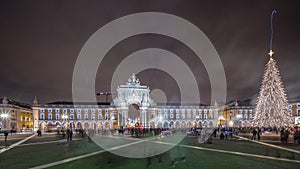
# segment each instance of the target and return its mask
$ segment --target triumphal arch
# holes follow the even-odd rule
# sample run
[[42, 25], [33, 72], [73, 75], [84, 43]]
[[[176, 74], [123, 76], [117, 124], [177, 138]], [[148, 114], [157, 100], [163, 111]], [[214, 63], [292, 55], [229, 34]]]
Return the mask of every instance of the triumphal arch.
[[126, 84], [118, 86], [116, 98], [113, 100], [113, 104], [116, 108], [118, 112], [118, 125], [126, 126], [127, 125], [139, 125], [145, 127], [153, 127], [155, 126], [150, 126], [149, 121], [150, 123], [150, 117], [148, 111], [149, 107], [156, 106], [156, 104], [150, 97], [150, 90], [148, 86], [141, 85], [139, 79], [134, 75], [136, 74], [132, 74], [132, 75], [128, 80]]

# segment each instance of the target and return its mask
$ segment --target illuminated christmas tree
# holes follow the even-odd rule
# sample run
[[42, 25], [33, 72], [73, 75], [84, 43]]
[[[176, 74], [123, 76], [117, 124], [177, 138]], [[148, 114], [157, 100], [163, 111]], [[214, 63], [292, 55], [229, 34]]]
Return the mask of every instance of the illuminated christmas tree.
[[266, 64], [264, 73], [257, 104], [255, 111], [255, 115], [253, 121], [254, 126], [263, 127], [269, 127], [292, 126], [293, 121], [289, 113], [287, 97], [277, 64], [273, 56], [274, 52], [272, 50], [273, 27], [272, 22], [273, 14], [277, 12], [273, 10], [271, 17], [271, 29], [272, 31], [270, 45], [270, 50], [269, 54], [270, 58], [267, 64]]
[[266, 65], [261, 87], [257, 104], [255, 112], [254, 120], [254, 126], [264, 127], [285, 126], [290, 126], [293, 121], [289, 114], [288, 103], [284, 87], [277, 64], [271, 53], [269, 61]]

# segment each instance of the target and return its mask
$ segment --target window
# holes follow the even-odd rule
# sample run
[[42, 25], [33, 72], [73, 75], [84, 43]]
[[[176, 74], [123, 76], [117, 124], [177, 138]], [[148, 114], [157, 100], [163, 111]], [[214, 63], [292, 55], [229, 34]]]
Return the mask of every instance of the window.
[[191, 115], [192, 114], [188, 113], [187, 118], [190, 119], [191, 119]]
[[40, 119], [43, 120], [44, 120], [44, 114], [42, 114], [44, 113], [40, 114]]
[[85, 120], [88, 120], [88, 114], [85, 114]]
[[108, 120], [108, 114], [105, 114], [105, 120]]
[[207, 117], [207, 114], [204, 114], [204, 118], [206, 121]]
[[64, 114], [67, 113], [67, 109], [63, 109], [63, 112]]
[[81, 114], [77, 114], [77, 119], [80, 120], [81, 120]]
[[246, 121], [248, 117], [247, 114], [244, 114], [244, 118]]
[[43, 107], [42, 109], [39, 110], [43, 113], [45, 112], [44, 108]]
[[105, 109], [105, 113], [108, 113], [108, 109]]
[[70, 112], [73, 113], [74, 113], [74, 109], [70, 109]]
[[95, 120], [95, 114], [92, 114], [92, 120]]
[[98, 109], [98, 113], [102, 113], [102, 109]]
[[300, 116], [300, 110], [297, 110], [297, 116]]
[[176, 115], [176, 119], [179, 119], [180, 118], [180, 114], [178, 112]]
[[60, 115], [58, 114], [56, 114], [56, 120], [59, 120], [60, 119]]
[[74, 114], [70, 114], [70, 120], [74, 120]]
[[48, 110], [49, 113], [52, 113], [52, 109], [50, 107]]
[[170, 116], [171, 119], [175, 118], [174, 117], [173, 113], [171, 113]]
[[48, 120], [52, 120], [52, 114], [48, 114]]
[[102, 120], [102, 114], [98, 114], [98, 120]]
[[77, 112], [80, 113], [81, 113], [81, 109], [77, 109]]
[[212, 113], [209, 114], [209, 119], [212, 119], [213, 117]]
[[164, 114], [164, 118], [165, 120], [168, 119], [168, 114]]
[[182, 113], [182, 119], [185, 119], [185, 115], [186, 114]]
[[58, 113], [60, 112], [59, 108], [56, 108], [55, 112], [56, 110], [56, 113]]
[[87, 113], [88, 113], [88, 109], [85, 109], [84, 112]]

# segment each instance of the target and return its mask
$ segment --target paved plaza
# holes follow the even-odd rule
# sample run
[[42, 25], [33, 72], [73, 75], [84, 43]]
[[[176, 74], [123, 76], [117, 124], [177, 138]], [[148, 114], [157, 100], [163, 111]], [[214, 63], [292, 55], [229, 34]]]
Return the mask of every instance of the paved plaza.
[[[197, 136], [187, 136], [181, 142], [165, 153], [145, 158], [128, 158], [119, 156], [102, 149], [89, 138], [74, 134], [73, 141], [67, 142], [67, 139], [55, 134], [44, 134], [40, 137], [33, 135], [17, 134], [9, 135], [8, 140], [9, 148], [1, 147], [1, 157], [0, 168], [15, 168], [13, 169], [24, 168], [154, 168], [215, 168], [282, 168], [297, 168], [300, 164], [300, 144], [292, 144], [292, 137], [290, 142], [286, 143], [281, 143], [276, 134], [263, 136], [260, 142], [248, 140], [250, 134], [245, 134], [222, 140], [219, 139], [219, 135], [212, 139], [212, 144], [199, 144]], [[121, 146], [116, 145], [114, 149], [125, 149], [129, 147], [135, 150], [133, 145], [137, 145], [142, 141], [146, 141], [142, 138], [134, 138], [128, 135], [109, 135], [109, 139], [123, 139], [129, 141]], [[162, 144], [166, 145], [172, 143], [163, 143], [164, 137], [159, 140], [153, 140], [157, 145]], [[102, 140], [102, 136], [96, 134], [94, 137], [98, 137]], [[5, 137], [1, 136], [1, 145]], [[6, 151], [2, 150], [9, 149]]]

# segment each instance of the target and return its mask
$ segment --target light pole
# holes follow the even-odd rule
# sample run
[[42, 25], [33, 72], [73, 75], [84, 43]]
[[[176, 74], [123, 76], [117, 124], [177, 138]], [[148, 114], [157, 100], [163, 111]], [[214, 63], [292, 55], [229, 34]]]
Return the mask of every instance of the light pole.
[[68, 126], [68, 122], [67, 121], [68, 119], [68, 115], [67, 114], [63, 114], [62, 117], [63, 121], [66, 121], [67, 123], [67, 128]]
[[7, 125], [7, 118], [10, 116], [6, 113], [2, 113], [1, 116], [2, 119], [4, 119], [4, 123], [3, 126], [4, 124], [4, 129], [6, 129]]

